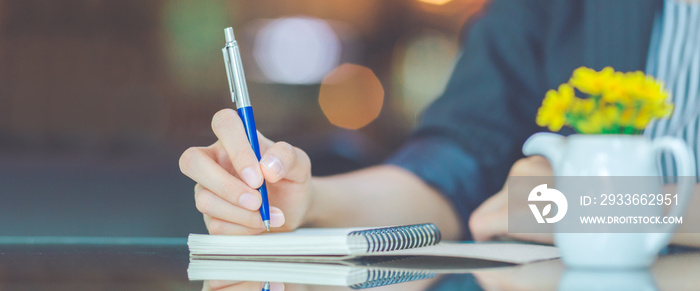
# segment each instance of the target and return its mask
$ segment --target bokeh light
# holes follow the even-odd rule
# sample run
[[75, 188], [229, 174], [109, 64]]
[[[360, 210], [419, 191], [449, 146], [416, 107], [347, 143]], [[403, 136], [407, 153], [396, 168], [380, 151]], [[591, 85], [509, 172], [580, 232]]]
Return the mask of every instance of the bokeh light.
[[339, 66], [324, 77], [320, 88], [319, 101], [322, 111], [330, 122], [339, 127], [350, 129], [358, 129], [363, 127], [377, 118], [381, 111], [384, 99], [384, 90], [377, 76], [373, 73], [371, 69], [358, 65], [345, 63]]
[[429, 104], [442, 93], [451, 73], [453, 64], [458, 51], [458, 45], [442, 33], [431, 30], [425, 30], [402, 39], [395, 48], [393, 64], [394, 77], [402, 108], [407, 115], [415, 117]]
[[452, 1], [453, 0], [417, 0], [420, 2], [436, 5], [443, 5]]
[[255, 40], [253, 52], [255, 60], [265, 76], [271, 82], [287, 84], [318, 84], [326, 74], [339, 64], [341, 52], [341, 45], [337, 36], [327, 22], [321, 19], [306, 17], [292, 17], [290, 18], [282, 18], [271, 21], [261, 28]]

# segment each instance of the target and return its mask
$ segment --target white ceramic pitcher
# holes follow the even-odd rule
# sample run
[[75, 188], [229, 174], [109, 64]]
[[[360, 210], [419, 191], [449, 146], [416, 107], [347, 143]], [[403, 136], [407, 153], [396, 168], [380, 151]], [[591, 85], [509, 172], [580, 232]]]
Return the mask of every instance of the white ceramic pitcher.
[[[695, 176], [695, 160], [692, 152], [682, 140], [676, 138], [664, 137], [652, 140], [640, 135], [574, 135], [567, 137], [552, 133], [538, 133], [531, 136], [523, 145], [523, 154], [528, 155], [541, 155], [548, 159], [556, 176], [661, 176], [658, 166], [658, 160], [662, 152], [667, 151], [674, 155], [676, 163], [678, 176]], [[658, 253], [671, 239], [676, 224], [665, 224], [655, 225], [659, 230], [648, 233], [567, 233], [555, 224], [554, 242], [559, 247], [564, 263], [569, 267], [617, 268], [630, 268], [651, 266]], [[690, 199], [695, 183], [688, 178], [678, 184], [678, 204], [670, 209], [667, 216], [682, 216]], [[653, 210], [657, 214], [663, 214], [663, 205]]]

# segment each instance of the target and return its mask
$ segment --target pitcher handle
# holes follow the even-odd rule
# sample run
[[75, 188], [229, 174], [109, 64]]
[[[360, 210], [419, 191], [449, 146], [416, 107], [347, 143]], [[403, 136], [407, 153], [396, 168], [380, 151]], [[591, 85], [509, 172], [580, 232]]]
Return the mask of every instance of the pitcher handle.
[[[668, 151], [674, 156], [678, 177], [696, 177], [696, 168], [694, 155], [683, 140], [677, 138], [667, 137], [662, 137], [652, 140], [652, 150], [659, 159], [664, 151]], [[679, 196], [678, 203], [672, 206], [667, 215], [670, 217], [679, 217], [683, 215], [691, 199], [695, 185], [695, 179], [679, 178], [678, 180], [677, 191]], [[666, 224], [664, 227], [664, 233], [673, 233], [678, 224]], [[668, 241], [672, 235], [666, 235]], [[658, 242], [664, 244], [669, 241]]]

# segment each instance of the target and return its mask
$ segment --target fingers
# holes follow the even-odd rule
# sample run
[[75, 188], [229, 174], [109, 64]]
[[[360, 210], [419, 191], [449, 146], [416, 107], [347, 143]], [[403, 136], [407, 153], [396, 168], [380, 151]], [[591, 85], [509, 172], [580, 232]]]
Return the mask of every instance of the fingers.
[[284, 178], [297, 182], [306, 181], [310, 176], [310, 161], [306, 153], [284, 142], [274, 143], [257, 131], [259, 144], [264, 155], [259, 163], [248, 141], [245, 137], [245, 130], [241, 121], [237, 114], [232, 109], [225, 109], [216, 113], [212, 120], [212, 128], [219, 139], [224, 149], [229, 156], [234, 169], [241, 179], [249, 186], [256, 189], [263, 183], [263, 176], [268, 182], [274, 183]]
[[[209, 190], [197, 184], [195, 187], [195, 194], [196, 206], [199, 211], [203, 213], [204, 222], [210, 234], [225, 235], [252, 235], [261, 233], [265, 230], [260, 216], [259, 211], [252, 211], [241, 208], [224, 200]], [[270, 207], [270, 227], [280, 227], [284, 225], [285, 219], [283, 212], [278, 207]]]
[[310, 160], [305, 152], [285, 142], [277, 142], [270, 146], [268, 150], [264, 154], [260, 162], [265, 180], [271, 183], [274, 183], [282, 179], [287, 179], [296, 182], [304, 182], [310, 178], [311, 168]]
[[231, 109], [224, 109], [217, 112], [212, 119], [212, 129], [230, 158], [235, 171], [248, 186], [255, 189], [259, 188], [263, 182], [263, 178], [257, 158], [247, 138], [244, 126], [237, 113]]
[[508, 231], [508, 216], [507, 209], [501, 209], [491, 212], [479, 212], [475, 211], [469, 219], [469, 226], [475, 241], [487, 241], [499, 236], [507, 235]]
[[[262, 233], [265, 229], [264, 227], [258, 228], [252, 228], [237, 224], [232, 222], [226, 221], [204, 214], [203, 217], [210, 234], [215, 235], [254, 235]], [[271, 227], [280, 227], [284, 224], [285, 220], [284, 216], [279, 208], [274, 207], [270, 207], [270, 217]], [[258, 219], [261, 220], [261, 219], [258, 213]]]
[[[495, 194], [480, 205], [472, 214], [469, 220], [469, 226], [475, 240], [481, 241], [490, 240], [502, 236], [510, 236], [514, 238], [548, 243], [551, 242], [551, 234], [508, 234], [508, 227], [509, 206], [508, 201], [508, 184], [507, 181], [502, 190]], [[540, 156], [533, 156], [521, 159], [515, 162], [510, 171], [509, 176], [553, 176], [551, 166], [547, 160]], [[529, 211], [524, 204], [511, 205], [512, 209], [511, 214], [516, 216], [514, 221], [519, 220], [518, 214], [530, 215]]]
[[258, 210], [262, 202], [259, 192], [252, 189], [242, 182], [234, 177], [213, 160], [213, 154], [203, 148], [193, 147], [186, 150], [182, 155], [180, 159], [180, 168], [183, 173], [200, 184], [205, 188], [215, 193], [220, 197], [232, 204], [242, 207], [249, 210]]
[[493, 196], [479, 206], [472, 214], [469, 220], [469, 227], [475, 241], [486, 241], [506, 237], [513, 239], [520, 240], [551, 244], [553, 240], [551, 233], [509, 233], [508, 220], [510, 215], [514, 215], [513, 221], [521, 221], [525, 219], [532, 219], [529, 209], [515, 207], [516, 210], [509, 212], [509, 207], [507, 199], [507, 187]]
[[256, 235], [261, 233], [265, 231], [265, 228], [251, 228], [225, 221], [215, 218], [209, 216], [205, 216], [204, 219], [208, 230], [211, 235]]
[[235, 223], [241, 226], [260, 230], [264, 228], [259, 212], [260, 211], [246, 209], [232, 204], [206, 189], [200, 186], [195, 188], [195, 196], [196, 206], [199, 211], [204, 214], [221, 220]]
[[515, 162], [510, 171], [509, 176], [552, 176], [553, 172], [550, 164], [548, 160], [541, 156], [532, 156], [523, 158]]
[[478, 241], [483, 241], [490, 240], [498, 236], [505, 235], [508, 233], [508, 216], [507, 189], [505, 186], [504, 189], [495, 194], [484, 202], [472, 213], [468, 223], [474, 239]]

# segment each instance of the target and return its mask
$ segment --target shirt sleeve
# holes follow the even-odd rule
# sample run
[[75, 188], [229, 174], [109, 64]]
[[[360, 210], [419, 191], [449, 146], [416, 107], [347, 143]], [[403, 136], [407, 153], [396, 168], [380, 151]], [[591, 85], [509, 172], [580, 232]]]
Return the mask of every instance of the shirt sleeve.
[[447, 197], [452, 203], [463, 223], [465, 239], [472, 239], [467, 223], [471, 212], [489, 196], [501, 189], [511, 166], [522, 154], [520, 148], [527, 137], [538, 130], [535, 121], [535, 114], [546, 90], [543, 71], [542, 48], [547, 16], [545, 10], [546, 4], [536, 0], [494, 0], [483, 15], [467, 30], [466, 39], [450, 80], [442, 96], [423, 112], [417, 128], [409, 140], [387, 163], [399, 166], [413, 173]]

